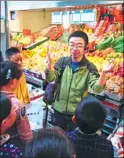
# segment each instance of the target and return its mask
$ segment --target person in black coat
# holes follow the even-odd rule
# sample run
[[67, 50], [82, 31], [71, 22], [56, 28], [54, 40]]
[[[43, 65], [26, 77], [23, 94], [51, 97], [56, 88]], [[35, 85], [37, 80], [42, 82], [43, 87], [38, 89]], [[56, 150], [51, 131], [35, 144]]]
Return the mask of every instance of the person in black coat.
[[0, 62], [4, 61], [3, 60], [3, 58], [1, 50], [0, 51]]

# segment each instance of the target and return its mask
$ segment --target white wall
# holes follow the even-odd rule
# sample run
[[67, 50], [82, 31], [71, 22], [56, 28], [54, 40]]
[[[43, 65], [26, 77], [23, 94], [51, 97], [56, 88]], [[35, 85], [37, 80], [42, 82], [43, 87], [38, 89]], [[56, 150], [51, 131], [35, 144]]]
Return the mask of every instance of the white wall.
[[1, 19], [1, 20], [0, 24], [1, 22], [0, 33], [5, 33], [5, 20]]
[[10, 20], [10, 17], [9, 20], [9, 28], [10, 32], [13, 31], [18, 32], [22, 32], [23, 28], [23, 19], [24, 15], [23, 17], [23, 11], [16, 11], [16, 20]]
[[0, 49], [2, 52], [3, 58], [5, 59], [6, 58], [5, 54], [6, 48], [6, 34], [5, 33], [1, 33], [0, 36], [1, 36]]
[[51, 12], [45, 12], [45, 16], [44, 17], [44, 12], [42, 12], [42, 10], [40, 11], [16, 11], [16, 20], [9, 20], [9, 24], [10, 32], [13, 31], [18, 32], [22, 32], [24, 28], [25, 29], [31, 29], [32, 32], [35, 32], [40, 30], [45, 27], [49, 26], [51, 23]]
[[38, 11], [37, 12], [35, 11], [31, 11], [27, 12], [29, 11], [24, 11], [23, 14], [23, 28], [26, 28], [31, 29], [32, 32], [35, 32], [40, 30], [45, 27], [49, 26], [51, 23], [51, 12], [45, 12], [45, 13], [41, 11], [42, 12]]

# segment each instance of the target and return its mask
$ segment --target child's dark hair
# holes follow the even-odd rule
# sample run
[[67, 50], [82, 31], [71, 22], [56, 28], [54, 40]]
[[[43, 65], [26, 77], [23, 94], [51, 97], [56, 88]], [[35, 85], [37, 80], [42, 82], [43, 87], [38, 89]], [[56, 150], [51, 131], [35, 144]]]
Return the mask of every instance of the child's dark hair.
[[10, 61], [4, 61], [0, 63], [0, 77], [1, 75], [0, 80], [0, 86], [3, 86], [8, 84], [10, 80], [15, 79], [19, 80], [19, 79], [21, 76], [23, 72], [23, 71], [17, 63]]
[[6, 57], [9, 58], [9, 57], [18, 53], [20, 53], [20, 50], [19, 49], [15, 47], [11, 47], [12, 48], [8, 48], [6, 51]]
[[0, 93], [0, 125], [4, 119], [10, 114], [11, 110], [11, 104], [12, 106], [11, 101], [10, 99], [9, 99], [5, 93], [1, 92]]
[[70, 38], [74, 37], [78, 37], [83, 39], [85, 42], [85, 46], [89, 45], [88, 44], [88, 37], [86, 33], [81, 31], [76, 31], [71, 34], [70, 35], [68, 39], [68, 43], [70, 39]]
[[106, 110], [104, 106], [99, 100], [92, 96], [88, 96], [82, 100], [79, 104], [75, 111], [75, 115], [77, 124], [81, 131], [86, 134], [92, 134], [96, 132], [97, 130], [101, 129], [102, 125], [103, 126], [106, 116]]
[[42, 129], [38, 130], [34, 136], [32, 141], [31, 143], [27, 145], [25, 152], [25, 157], [33, 157], [37, 158], [41, 157], [46, 158], [65, 158], [74, 157], [75, 153], [73, 147], [71, 143], [62, 131], [57, 128], [45, 128], [47, 129]]

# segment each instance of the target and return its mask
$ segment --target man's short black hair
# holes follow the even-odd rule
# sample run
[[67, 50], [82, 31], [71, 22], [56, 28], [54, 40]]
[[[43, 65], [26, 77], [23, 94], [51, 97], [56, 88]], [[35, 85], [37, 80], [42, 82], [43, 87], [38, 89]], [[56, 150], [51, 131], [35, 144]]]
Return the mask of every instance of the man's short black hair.
[[12, 48], [8, 48], [6, 51], [6, 57], [9, 58], [9, 57], [18, 53], [20, 53], [20, 50], [19, 49], [15, 47], [11, 47]]
[[101, 129], [102, 125], [103, 126], [106, 116], [106, 110], [104, 106], [99, 100], [92, 96], [88, 96], [82, 100], [79, 104], [75, 111], [75, 115], [77, 124], [81, 131], [86, 134], [92, 134], [96, 132], [97, 130]]
[[78, 37], [83, 39], [85, 42], [85, 46], [89, 45], [88, 44], [88, 37], [86, 33], [81, 31], [76, 31], [71, 34], [70, 35], [68, 39], [68, 43], [70, 39], [70, 38], [74, 37]]

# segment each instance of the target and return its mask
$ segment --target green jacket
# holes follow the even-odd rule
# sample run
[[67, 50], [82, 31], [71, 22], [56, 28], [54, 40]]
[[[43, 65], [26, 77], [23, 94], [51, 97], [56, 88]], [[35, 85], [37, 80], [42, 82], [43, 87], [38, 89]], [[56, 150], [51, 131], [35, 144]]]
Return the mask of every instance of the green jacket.
[[65, 64], [66, 62], [66, 66], [63, 72], [61, 77], [60, 84], [59, 98], [55, 100], [55, 101], [53, 104], [54, 109], [55, 109], [61, 113], [66, 114], [73, 115], [76, 107], [81, 100], [88, 95], [88, 88], [90, 88], [94, 91], [98, 93], [102, 91], [104, 87], [105, 86], [99, 86], [97, 83], [99, 78], [99, 74], [95, 66], [85, 58], [85, 55], [83, 58], [80, 67], [79, 67], [73, 72], [72, 73], [71, 62], [71, 56], [69, 57], [64, 57], [59, 59], [55, 65], [54, 68], [55, 71], [46, 70], [46, 80], [48, 83], [54, 81], [61, 72], [61, 69], [63, 61], [63, 59]]

